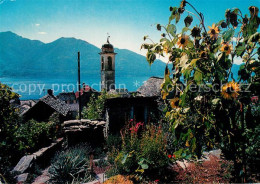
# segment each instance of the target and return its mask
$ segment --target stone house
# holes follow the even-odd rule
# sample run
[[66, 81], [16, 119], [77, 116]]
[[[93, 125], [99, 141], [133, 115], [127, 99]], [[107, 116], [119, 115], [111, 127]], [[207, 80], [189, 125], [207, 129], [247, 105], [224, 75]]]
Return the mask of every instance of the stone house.
[[106, 100], [105, 105], [105, 117], [107, 124], [107, 131], [110, 133], [114, 134], [119, 133], [119, 132], [125, 125], [128, 122], [132, 119], [136, 122], [145, 122], [143, 123], [151, 122], [155, 122], [159, 116], [158, 109], [157, 97], [119, 97], [115, 98], [110, 98]]
[[61, 100], [65, 102], [67, 104], [75, 104], [77, 103], [76, 96], [74, 92], [61, 92], [63, 93], [59, 93], [56, 97]]
[[32, 106], [32, 107], [21, 113], [21, 115], [25, 121], [28, 120], [33, 119], [39, 121], [48, 121], [48, 120], [53, 113], [56, 112], [58, 113], [60, 117], [60, 121], [63, 121], [71, 118], [70, 107], [70, 106], [63, 101], [59, 99], [53, 95], [52, 90], [48, 90], [48, 94], [38, 100], [36, 104]]

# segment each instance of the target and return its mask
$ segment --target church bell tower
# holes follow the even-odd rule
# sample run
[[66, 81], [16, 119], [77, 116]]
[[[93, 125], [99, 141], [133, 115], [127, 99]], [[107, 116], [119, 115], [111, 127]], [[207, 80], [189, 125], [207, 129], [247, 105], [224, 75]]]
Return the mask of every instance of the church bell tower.
[[110, 36], [108, 36], [107, 41], [108, 42], [103, 45], [102, 44], [101, 52], [99, 53], [101, 57], [101, 90], [111, 91], [109, 90], [114, 89], [115, 89], [115, 58], [116, 52], [115, 54], [113, 46], [114, 45], [110, 44], [109, 39]]

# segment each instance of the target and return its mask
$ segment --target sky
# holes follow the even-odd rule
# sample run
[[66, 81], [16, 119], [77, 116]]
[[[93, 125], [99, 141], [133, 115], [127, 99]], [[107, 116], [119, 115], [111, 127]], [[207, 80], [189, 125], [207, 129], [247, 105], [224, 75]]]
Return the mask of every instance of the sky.
[[[106, 41], [108, 32], [110, 36], [110, 42], [117, 48], [124, 49], [128, 49], [138, 53], [144, 55], [146, 51], [140, 51], [141, 44], [144, 43], [143, 37], [148, 34], [155, 42], [159, 41], [161, 33], [156, 30], [156, 24], [159, 23], [164, 25], [167, 24], [170, 15], [169, 6], [179, 6], [180, 0], [0, 0], [0, 32], [11, 31], [26, 38], [38, 40], [47, 43], [51, 42], [61, 37], [73, 37], [84, 40], [100, 48]], [[249, 14], [248, 7], [253, 5], [260, 7], [260, 0], [187, 0], [192, 4], [201, 12], [204, 14], [206, 27], [224, 19], [225, 9], [238, 7], [245, 14]], [[180, 28], [184, 25], [182, 23], [176, 27]], [[193, 11], [190, 7], [186, 9]], [[195, 21], [192, 25], [196, 25]]]

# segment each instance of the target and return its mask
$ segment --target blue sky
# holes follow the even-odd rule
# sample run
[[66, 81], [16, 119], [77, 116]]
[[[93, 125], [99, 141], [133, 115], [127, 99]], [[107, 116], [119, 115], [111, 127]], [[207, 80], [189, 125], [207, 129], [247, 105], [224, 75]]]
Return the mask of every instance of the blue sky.
[[[85, 40], [99, 47], [106, 41], [107, 31], [111, 36], [111, 42], [115, 47], [128, 49], [144, 55], [144, 52], [140, 52], [140, 46], [143, 42], [143, 36], [148, 35], [158, 41], [161, 33], [156, 30], [156, 23], [166, 24], [170, 15], [169, 6], [178, 6], [181, 0], [0, 0], [0, 32], [5, 31], [10, 31], [27, 38], [40, 40], [46, 43], [53, 41], [61, 37], [73, 37]], [[220, 20], [224, 19], [224, 13], [226, 9], [236, 7], [241, 9], [243, 13], [249, 14], [248, 7], [252, 5], [260, 7], [260, 0], [190, 0], [188, 1], [204, 14], [206, 27]], [[187, 9], [192, 10], [189, 6]]]

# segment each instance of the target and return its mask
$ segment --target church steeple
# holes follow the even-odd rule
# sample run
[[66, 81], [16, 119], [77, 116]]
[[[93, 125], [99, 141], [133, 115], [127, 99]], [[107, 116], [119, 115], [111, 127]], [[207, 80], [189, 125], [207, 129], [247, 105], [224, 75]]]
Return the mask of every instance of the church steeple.
[[116, 52], [115, 54], [113, 46], [109, 41], [110, 36], [108, 36], [107, 39], [107, 44], [106, 42], [103, 46], [102, 44], [101, 52], [99, 53], [101, 57], [101, 90], [103, 90], [110, 91], [111, 89], [115, 89], [115, 58]]

